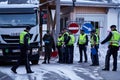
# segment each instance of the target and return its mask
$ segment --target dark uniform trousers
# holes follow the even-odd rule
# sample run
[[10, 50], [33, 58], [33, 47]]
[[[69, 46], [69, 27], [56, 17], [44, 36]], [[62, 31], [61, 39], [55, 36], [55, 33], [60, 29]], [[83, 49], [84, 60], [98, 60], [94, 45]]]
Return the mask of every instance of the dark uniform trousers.
[[62, 46], [57, 46], [59, 58], [58, 62], [61, 63], [63, 62], [63, 57], [62, 50]]
[[73, 63], [73, 54], [74, 46], [71, 45], [71, 46], [68, 45], [62, 48], [63, 59], [62, 57], [63, 60], [63, 63]]
[[61, 49], [62, 58], [61, 56], [62, 60], [62, 63], [66, 63], [66, 55], [67, 57], [66, 52], [66, 46], [62, 46]]
[[68, 48], [68, 63], [73, 63], [73, 58], [74, 46], [73, 45], [69, 45]]
[[80, 57], [80, 62], [82, 62], [83, 51], [84, 53], [84, 58], [86, 62], [87, 60], [87, 56], [86, 51], [87, 49], [85, 45], [83, 45], [79, 44]]
[[113, 69], [116, 70], [117, 68], [117, 58], [118, 52], [117, 52], [119, 48], [120, 47], [113, 46], [109, 46], [105, 60], [105, 68], [109, 70], [110, 62], [110, 57], [112, 54], [113, 58]]
[[94, 46], [96, 50], [96, 54], [93, 54], [91, 53], [92, 64], [95, 65], [99, 65], [99, 61], [98, 54], [98, 45], [96, 45]]
[[64, 49], [65, 50], [63, 54], [63, 63], [68, 63], [69, 55], [68, 56], [69, 46], [65, 46]]
[[19, 64], [20, 66], [23, 61], [25, 62], [25, 67], [28, 74], [28, 72], [32, 72], [31, 71], [29, 60], [28, 58], [29, 54], [27, 52], [27, 48], [23, 45], [19, 46], [21, 47], [21, 51], [20, 56], [17, 63], [15, 63], [17, 64], [13, 66], [12, 69], [16, 71], [16, 70], [19, 66]]
[[45, 63], [47, 59], [48, 62], [49, 63], [51, 56], [52, 50], [52, 46], [48, 45], [45, 45], [45, 55], [44, 59]]

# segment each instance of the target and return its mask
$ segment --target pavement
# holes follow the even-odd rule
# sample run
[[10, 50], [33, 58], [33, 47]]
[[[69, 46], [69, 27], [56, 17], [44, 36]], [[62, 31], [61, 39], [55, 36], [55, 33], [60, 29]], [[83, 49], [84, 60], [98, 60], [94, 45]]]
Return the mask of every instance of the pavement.
[[[81, 68], [80, 69], [83, 67], [89, 69], [90, 67], [92, 71], [93, 70], [92, 72], [91, 70], [91, 73], [94, 72], [94, 75], [98, 76], [97, 80], [120, 80], [120, 75], [119, 77], [120, 69], [120, 59], [118, 62], [118, 70], [116, 71], [112, 71], [112, 60], [111, 63], [110, 71], [102, 71], [102, 69], [104, 66], [103, 67], [104, 63], [101, 63], [100, 67], [99, 65], [98, 68], [89, 66], [87, 66], [91, 63], [82, 64], [81, 62], [82, 65], [79, 65], [78, 68], [75, 69], [77, 69]], [[50, 80], [48, 79], [52, 76], [49, 75], [53, 75], [55, 76], [51, 78], [54, 78], [51, 80], [66, 80], [66, 78], [59, 77], [61, 76], [53, 72], [49, 72], [51, 73], [48, 73], [44, 75], [46, 78], [46, 80]], [[0, 80], [14, 80], [9, 76], [7, 75], [9, 74], [7, 74], [0, 72]], [[80, 74], [79, 70], [77, 70], [76, 70], [76, 74], [79, 75], [82, 76], [82, 74]], [[92, 79], [88, 79], [86, 76], [85, 80], [94, 80]], [[94, 70], [91, 68], [95, 68], [95, 70]], [[77, 73], [77, 72], [78, 71], [78, 74]], [[56, 77], [57, 75], [57, 79]], [[100, 75], [97, 75], [98, 74]]]
[[111, 59], [110, 66], [110, 70], [108, 71], [102, 71], [102, 68], [104, 68], [104, 66], [100, 66], [99, 70], [98, 71], [99, 75], [102, 76], [103, 79], [106, 80], [120, 80], [120, 74], [119, 76], [120, 72], [120, 57], [118, 57], [117, 67], [117, 71], [112, 71], [113, 65], [113, 61]]
[[[99, 56], [100, 56], [100, 61], [101, 62], [99, 68], [98, 68], [97, 69], [95, 68], [95, 70], [92, 71], [95, 72], [95, 75], [98, 76], [98, 75], [96, 75], [98, 73], [102, 77], [96, 80], [120, 80], [119, 72], [120, 73], [120, 51], [118, 52], [118, 70], [117, 71], [112, 71], [112, 60], [111, 60], [111, 64], [110, 65], [111, 67], [110, 67], [110, 71], [102, 71], [102, 68], [104, 68], [104, 59], [106, 58], [104, 57], [106, 53], [106, 50], [104, 50], [106, 48], [104, 47], [104, 49], [101, 49], [101, 52], [99, 52], [100, 53]], [[13, 80], [10, 76], [4, 73], [0, 72], [0, 80]], [[49, 74], [46, 74], [47, 77], [49, 78], [50, 76]], [[66, 79], [60, 78], [60, 80], [65, 80]], [[52, 72], [52, 73], [49, 73], [55, 75], [55, 73]], [[56, 76], [54, 80], [56, 79]], [[87, 80], [90, 80], [90, 79], [87, 79]], [[89, 67], [92, 68], [92, 67]], [[85, 66], [83, 65], [83, 66]], [[57, 74], [56, 75], [57, 76]], [[59, 75], [58, 76], [59, 77]], [[102, 55], [101, 55], [102, 54]], [[103, 55], [104, 54], [104, 55]], [[77, 57], [77, 56], [76, 56]], [[89, 63], [88, 63], [89, 64]], [[81, 65], [82, 66], [82, 65]], [[92, 70], [92, 69], [91, 69]], [[47, 75], [48, 75], [48, 76]], [[49, 77], [48, 76], [49, 76]], [[46, 79], [47, 80], [47, 79]], [[49, 80], [49, 79], [48, 80]]]
[[6, 74], [5, 74], [1, 72], [0, 73], [0, 80], [13, 80], [11, 77]]

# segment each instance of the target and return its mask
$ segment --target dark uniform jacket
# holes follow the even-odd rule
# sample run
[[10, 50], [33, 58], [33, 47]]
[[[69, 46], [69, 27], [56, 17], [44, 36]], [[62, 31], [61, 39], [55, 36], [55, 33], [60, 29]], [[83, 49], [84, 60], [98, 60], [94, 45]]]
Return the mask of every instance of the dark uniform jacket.
[[45, 46], [48, 46], [54, 49], [52, 50], [55, 50], [55, 45], [53, 37], [49, 34], [45, 34], [43, 38], [44, 43], [45, 41]]
[[100, 43], [103, 44], [109, 41], [112, 37], [112, 32], [110, 32], [108, 36], [107, 35], [106, 39], [105, 39]]
[[[111, 31], [108, 36], [100, 43], [103, 44], [111, 40], [113, 34], [112, 33]], [[108, 45], [108, 48], [112, 48], [112, 46], [110, 45]], [[118, 49], [119, 49], [119, 47], [115, 47]]]

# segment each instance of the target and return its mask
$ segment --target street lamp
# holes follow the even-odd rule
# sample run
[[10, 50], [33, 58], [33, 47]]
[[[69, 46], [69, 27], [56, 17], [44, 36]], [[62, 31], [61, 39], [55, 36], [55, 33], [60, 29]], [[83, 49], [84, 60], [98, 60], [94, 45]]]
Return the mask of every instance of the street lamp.
[[72, 0], [73, 4], [73, 7], [75, 7], [75, 4], [76, 0]]

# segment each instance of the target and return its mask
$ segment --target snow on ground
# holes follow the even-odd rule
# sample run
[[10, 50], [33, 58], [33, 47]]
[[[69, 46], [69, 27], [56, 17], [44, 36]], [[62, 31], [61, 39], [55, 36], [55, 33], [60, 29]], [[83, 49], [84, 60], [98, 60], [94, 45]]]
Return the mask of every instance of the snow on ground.
[[[77, 45], [75, 44], [75, 47], [74, 47], [74, 64], [59, 64], [59, 63], [56, 63], [57, 59], [51, 59], [51, 64], [41, 64], [43, 60], [40, 60], [39, 65], [33, 65], [31, 67], [34, 72], [34, 73], [31, 74], [26, 74], [26, 71], [24, 66], [21, 66], [17, 69], [18, 74], [15, 74], [11, 72], [10, 68], [11, 68], [11, 66], [3, 66], [3, 67], [0, 67], [0, 71], [2, 71], [3, 73], [8, 74], [10, 77], [12, 77], [14, 80], [49, 80], [49, 78], [54, 78], [50, 80], [85, 80], [85, 79], [83, 79], [83, 77], [81, 77], [81, 74], [85, 75], [86, 76], [90, 78], [92, 78], [90, 80], [100, 80], [100, 79], [103, 80], [101, 77], [100, 78], [95, 76], [99, 76], [99, 74], [97, 72], [98, 69], [100, 68], [101, 65], [99, 67], [95, 67], [95, 70], [92, 71], [92, 72], [89, 70], [89, 68], [94, 68], [89, 66], [89, 63], [91, 64], [91, 58], [90, 58], [90, 45], [88, 46], [88, 48], [87, 48], [88, 60], [89, 62], [87, 64], [89, 68], [80, 67], [80, 65], [76, 62], [79, 61], [79, 51], [78, 51], [78, 48]], [[104, 62], [105, 59], [106, 51], [107, 51], [107, 43], [105, 45], [100, 45], [100, 48], [99, 48], [99, 62], [100, 62], [100, 64], [102, 63], [102, 64], [104, 64], [103, 62]], [[87, 65], [83, 63], [83, 64], [81, 64], [81, 66], [84, 65]], [[92, 73], [93, 71], [95, 74]], [[77, 74], [77, 72], [79, 73]], [[86, 80], [88, 80], [87, 78]], [[82, 73], [80, 74], [80, 73]], [[53, 76], [53, 75], [55, 75]], [[119, 61], [118, 61], [119, 62]], [[103, 66], [103, 65], [102, 65]], [[99, 78], [99, 79], [98, 79]]]
[[[84, 68], [75, 68], [74, 65], [64, 64], [56, 64], [52, 63], [54, 64], [50, 63], [52, 64], [42, 64], [38, 66], [36, 65], [32, 66], [32, 70], [33, 70], [36, 72], [31, 74], [26, 74], [26, 72], [23, 66], [18, 68], [17, 70], [18, 74], [15, 74], [11, 72], [10, 67], [4, 67], [0, 68], [2, 72], [3, 72], [9, 75], [10, 76], [15, 80], [49, 80], [51, 74], [52, 75], [52, 73], [54, 73], [53, 75], [58, 74], [59, 76], [58, 75], [56, 79], [50, 79], [53, 80], [85, 80], [81, 77], [79, 76], [74, 72], [77, 71], [83, 73], [85, 75], [90, 77], [95, 80], [97, 79], [93, 74]], [[47, 74], [48, 74], [48, 76], [44, 76]], [[62, 77], [64, 79], [59, 79]], [[51, 76], [54, 77], [55, 77], [55, 76]]]
[[[41, 80], [49, 78], [51, 76], [47, 77], [46, 74], [51, 75], [49, 74], [55, 73], [59, 75], [58, 77], [61, 77], [65, 79], [64, 80], [85, 80], [84, 79], [77, 75], [76, 75], [75, 71], [78, 71], [83, 73], [84, 74], [88, 75], [92, 78], [96, 80], [96, 77], [89, 71], [84, 68], [78, 67], [80, 68], [75, 68], [75, 65], [73, 65], [78, 63], [75, 62], [79, 61], [79, 53], [77, 45], [75, 43], [74, 55], [74, 64], [61, 64], [56, 63], [55, 61], [51, 61], [51, 64], [41, 64], [42, 61], [40, 59], [39, 65], [33, 65], [31, 66], [32, 70], [36, 73], [30, 74], [26, 74], [26, 72], [24, 66], [19, 67], [17, 70], [18, 74], [15, 74], [11, 72], [10, 67], [0, 67], [0, 70], [5, 73], [12, 77], [15, 80]], [[106, 53], [107, 46], [105, 45], [100, 45], [101, 47], [99, 51], [100, 61], [104, 61], [104, 57]], [[90, 48], [88, 45], [87, 55], [88, 53], [88, 61], [91, 62], [90, 53]], [[60, 79], [53, 79], [56, 80], [60, 80]], [[63, 80], [63, 79], [61, 79], [62, 80]]]

